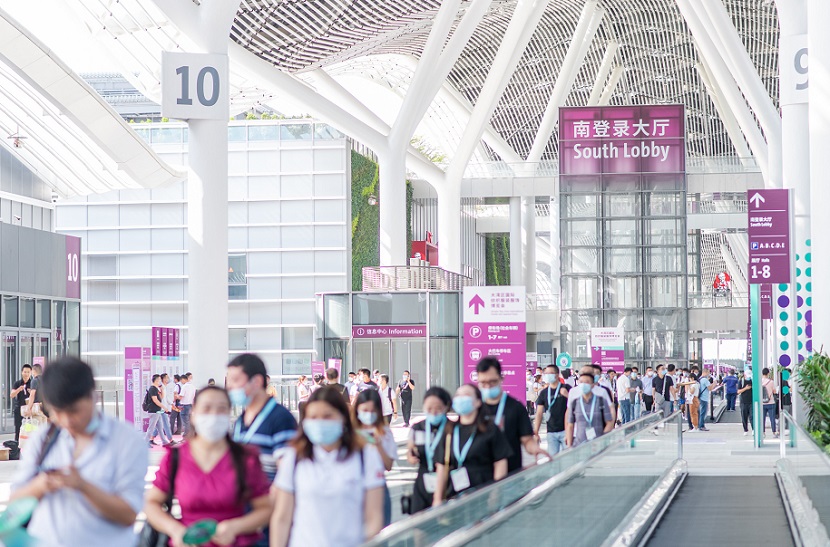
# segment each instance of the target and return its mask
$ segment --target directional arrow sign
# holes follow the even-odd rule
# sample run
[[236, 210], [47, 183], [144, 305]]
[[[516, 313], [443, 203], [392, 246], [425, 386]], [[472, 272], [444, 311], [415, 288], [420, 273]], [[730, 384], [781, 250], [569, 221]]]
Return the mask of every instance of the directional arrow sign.
[[764, 190], [750, 190], [748, 213], [749, 284], [768, 284], [790, 283], [790, 266], [791, 262], [789, 189], [766, 189]]
[[759, 208], [761, 204], [766, 202], [765, 198], [759, 193], [757, 191], [749, 200], [750, 203], [754, 204], [755, 208]]
[[470, 300], [469, 307], [474, 307], [474, 314], [477, 315], [479, 314], [479, 308], [486, 307], [484, 300], [477, 294]]

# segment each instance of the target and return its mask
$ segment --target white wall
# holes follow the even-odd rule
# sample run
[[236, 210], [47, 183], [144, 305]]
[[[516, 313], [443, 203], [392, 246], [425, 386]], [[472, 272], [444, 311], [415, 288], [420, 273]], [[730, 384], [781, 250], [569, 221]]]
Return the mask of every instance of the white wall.
[[[230, 300], [229, 319], [231, 356], [248, 350], [261, 354], [272, 375], [295, 373], [310, 366], [313, 351], [314, 297], [316, 292], [350, 290], [351, 266], [350, 148], [346, 139], [324, 125], [305, 121], [266, 121], [232, 122], [229, 131], [229, 255], [240, 256], [247, 268], [246, 297]], [[56, 231], [83, 237], [83, 297], [82, 354], [100, 376], [123, 375], [123, 346], [149, 345], [151, 326], [183, 327], [182, 370], [187, 370], [187, 211], [185, 182], [154, 190], [119, 191], [56, 203]], [[170, 164], [187, 164], [186, 134], [178, 123], [136, 124], [136, 128]]]

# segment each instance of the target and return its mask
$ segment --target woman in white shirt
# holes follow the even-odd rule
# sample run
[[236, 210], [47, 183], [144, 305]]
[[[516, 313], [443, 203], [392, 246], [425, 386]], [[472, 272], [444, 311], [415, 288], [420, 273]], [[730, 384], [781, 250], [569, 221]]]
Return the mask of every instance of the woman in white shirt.
[[698, 377], [693, 372], [689, 377], [689, 381], [684, 384], [686, 387], [686, 395], [685, 399], [687, 404], [692, 424], [692, 428], [688, 432], [693, 432], [699, 430], [699, 410], [700, 406]]
[[[382, 459], [386, 471], [390, 471], [397, 457], [397, 444], [391, 431], [386, 424], [382, 415], [382, 403], [378, 391], [372, 390], [360, 392], [355, 402], [356, 419], [355, 426], [369, 444], [375, 446]], [[388, 489], [384, 489], [384, 526], [391, 524], [391, 499]]]
[[[383, 525], [382, 511], [385, 482], [383, 475], [384, 467], [378, 451], [367, 446], [352, 425], [349, 409], [340, 391], [327, 385], [310, 396], [292, 450], [288, 450], [281, 460], [275, 483], [276, 507], [271, 520], [270, 533], [271, 545], [278, 547], [305, 547], [313, 545], [335, 545], [345, 547], [356, 547], [379, 532]], [[354, 526], [355, 521], [362, 522], [364, 526]]]

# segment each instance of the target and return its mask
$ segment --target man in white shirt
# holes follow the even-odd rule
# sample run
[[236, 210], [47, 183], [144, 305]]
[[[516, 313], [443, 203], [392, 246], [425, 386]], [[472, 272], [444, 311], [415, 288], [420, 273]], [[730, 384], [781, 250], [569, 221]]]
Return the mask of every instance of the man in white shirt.
[[617, 391], [617, 397], [619, 402], [622, 425], [632, 420], [632, 407], [630, 399], [630, 383], [631, 367], [626, 367], [622, 376], [618, 378], [616, 385]]
[[191, 427], [190, 420], [192, 407], [195, 396], [195, 388], [193, 384], [192, 373], [189, 372], [181, 377], [181, 384], [182, 388], [180, 404], [181, 410], [181, 418], [183, 426], [183, 435], [187, 435], [190, 431]]
[[654, 371], [651, 366], [647, 366], [646, 369], [645, 375], [642, 379], [643, 387], [643, 400], [646, 413], [652, 412], [654, 401], [654, 393], [653, 389]]

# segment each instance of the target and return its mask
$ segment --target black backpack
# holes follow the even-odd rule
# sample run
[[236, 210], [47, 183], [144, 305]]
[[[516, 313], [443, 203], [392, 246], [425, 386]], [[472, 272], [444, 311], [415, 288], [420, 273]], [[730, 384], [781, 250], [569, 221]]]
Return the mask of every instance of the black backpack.
[[149, 412], [150, 410], [150, 404], [151, 402], [149, 394], [149, 388], [146, 393], [142, 404], [142, 408], [145, 412]]

